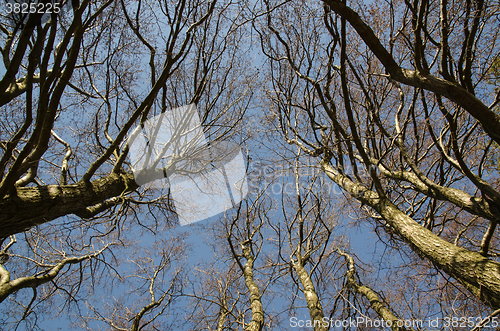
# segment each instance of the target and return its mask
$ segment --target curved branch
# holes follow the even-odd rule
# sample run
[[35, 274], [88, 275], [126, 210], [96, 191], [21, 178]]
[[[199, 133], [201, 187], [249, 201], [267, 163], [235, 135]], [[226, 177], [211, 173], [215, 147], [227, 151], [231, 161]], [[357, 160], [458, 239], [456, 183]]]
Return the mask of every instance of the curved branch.
[[393, 313], [391, 309], [387, 307], [385, 303], [381, 300], [379, 296], [374, 290], [367, 286], [361, 284], [356, 281], [356, 274], [354, 260], [351, 255], [341, 251], [340, 249], [337, 249], [338, 253], [343, 256], [346, 260], [348, 264], [347, 279], [347, 284], [355, 291], [368, 299], [370, 303], [371, 308], [381, 317], [386, 321], [390, 323], [391, 329], [395, 331], [400, 331], [407, 330], [403, 327], [397, 325], [404, 325], [404, 321], [402, 321]]
[[134, 190], [139, 187], [135, 181], [132, 174], [119, 174], [113, 173], [105, 177], [95, 180], [88, 184], [82, 183], [67, 185], [51, 185], [36, 187], [20, 187], [16, 188], [15, 193], [9, 194], [4, 197], [0, 200], [0, 208], [2, 212], [0, 215], [0, 237], [4, 238], [10, 235], [25, 231], [36, 225], [42, 224], [48, 222], [64, 215], [84, 213], [88, 211], [87, 207], [96, 205], [106, 200]]
[[393, 79], [404, 84], [425, 89], [445, 97], [459, 105], [480, 122], [485, 132], [494, 140], [500, 144], [500, 116], [491, 110], [471, 93], [457, 83], [436, 77], [428, 73], [401, 68], [396, 62], [392, 56], [385, 48], [372, 30], [360, 17], [354, 10], [344, 4], [339, 0], [323, 0], [336, 13], [347, 20], [382, 64]]
[[340, 174], [333, 169], [328, 160], [321, 160], [321, 165], [327, 176], [353, 197], [377, 211], [402, 239], [406, 241], [418, 254], [423, 256], [433, 263], [437, 267], [456, 279], [483, 302], [493, 308], [500, 308], [500, 263], [489, 259], [476, 252], [470, 251], [452, 244], [420, 225], [414, 220], [403, 212], [387, 198], [382, 198], [376, 193]]
[[94, 258], [102, 253], [109, 246], [107, 246], [95, 253], [79, 257], [65, 258], [49, 269], [40, 274], [32, 276], [21, 277], [10, 281], [10, 273], [0, 264], [0, 273], [1, 277], [0, 286], [0, 303], [4, 301], [9, 295], [21, 289], [30, 287], [33, 288], [46, 283], [54, 279], [59, 273], [64, 266], [79, 263], [87, 259]]

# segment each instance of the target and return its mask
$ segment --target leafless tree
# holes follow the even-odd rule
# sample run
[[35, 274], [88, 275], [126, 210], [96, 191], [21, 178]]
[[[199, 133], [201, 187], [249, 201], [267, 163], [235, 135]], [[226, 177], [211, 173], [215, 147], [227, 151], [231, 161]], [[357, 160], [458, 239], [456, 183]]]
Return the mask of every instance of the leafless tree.
[[[175, 325], [172, 321], [168, 322], [160, 316], [165, 315], [172, 309], [171, 304], [175, 299], [183, 294], [183, 290], [186, 284], [186, 271], [184, 267], [187, 257], [185, 245], [180, 238], [174, 238], [168, 242], [159, 241], [152, 244], [150, 249], [141, 248], [119, 264], [123, 274], [115, 276], [116, 280], [105, 279], [107, 283], [114, 285], [99, 284], [104, 288], [109, 290], [104, 293], [113, 293], [113, 286], [122, 286], [128, 290], [121, 291], [113, 300], [104, 300], [105, 305], [96, 307], [89, 305], [90, 316], [80, 317], [81, 323], [85, 328], [90, 329], [93, 321], [102, 321], [108, 325], [114, 330], [125, 330], [164, 329]], [[146, 250], [145, 254], [136, 252]], [[131, 268], [133, 272], [126, 269]]]
[[[320, 265], [327, 260], [331, 249], [330, 244], [335, 220], [328, 211], [328, 203], [322, 195], [321, 188], [318, 189], [318, 173], [305, 177], [310, 180], [300, 177], [299, 161], [301, 152], [299, 148], [294, 164], [290, 166], [293, 170], [295, 196], [285, 199], [283, 211], [286, 227], [285, 231], [289, 248], [284, 252], [280, 252], [280, 256], [284, 257], [284, 262], [293, 268], [292, 277], [297, 284], [305, 299], [314, 330], [327, 330], [329, 326], [324, 323], [325, 314], [321, 300], [313, 279], [313, 275], [318, 272]], [[290, 205], [296, 207], [288, 216], [287, 210]], [[279, 247], [285, 247], [285, 243], [280, 243]], [[294, 197], [297, 203], [292, 203]]]
[[[316, 330], [325, 330], [324, 319], [374, 315], [389, 321], [428, 317], [427, 304], [442, 317], [495, 315], [500, 307], [500, 272], [497, 225], [500, 218], [499, 154], [500, 130], [498, 71], [500, 5], [486, 1], [349, 1], [340, 0], [235, 2], [218, 0], [124, 0], [70, 1], [60, 13], [0, 13], [2, 72], [0, 87], [0, 297], [4, 325], [35, 330], [49, 311], [54, 315], [70, 312], [80, 327], [91, 329], [94, 322], [116, 329], [181, 328], [175, 303], [191, 310], [183, 317], [190, 329], [233, 329], [262, 330], [281, 327], [293, 313], [306, 310]], [[140, 186], [134, 178], [127, 137], [167, 110], [196, 103], [204, 134], [210, 143], [222, 140], [263, 146], [291, 171], [274, 177], [283, 184], [278, 196], [257, 184], [257, 195], [238, 206], [238, 216], [227, 212], [210, 233], [216, 264], [205, 261], [193, 271], [181, 266], [189, 254], [169, 230], [178, 220], [169, 184]], [[385, 248], [379, 262], [357, 260], [354, 246], [336, 233], [343, 214], [373, 228]], [[266, 61], [259, 74], [251, 70], [253, 53], [246, 47], [256, 40]], [[280, 313], [268, 308], [272, 303], [270, 295], [285, 291], [286, 307]], [[112, 293], [133, 293], [103, 303], [102, 289]], [[254, 105], [256, 90], [261, 95], [260, 111], [243, 116]], [[300, 171], [305, 163], [314, 172], [303, 175]], [[252, 132], [257, 125], [266, 141]]]
[[[244, 141], [243, 114], [248, 107], [255, 78], [247, 68], [251, 63], [242, 61], [246, 35], [240, 27], [240, 8], [229, 2], [207, 1], [110, 1], [64, 1], [60, 13], [15, 15], [2, 11], [0, 25], [2, 37], [1, 47], [4, 70], [0, 83], [2, 111], [0, 117], [0, 183], [1, 293], [5, 322], [35, 328], [41, 311], [59, 313], [64, 310], [86, 312], [89, 320], [96, 319], [118, 327], [139, 329], [165, 322], [155, 318], [175, 299], [183, 282], [176, 276], [165, 276], [175, 251], [137, 249], [139, 235], [154, 236], [157, 242], [169, 243], [167, 230], [178, 222], [168, 185], [162, 188], [141, 187], [135, 182], [128, 156], [127, 136], [148, 119], [173, 108], [193, 103], [197, 104], [203, 129], [210, 142], [223, 139]], [[141, 297], [148, 302], [142, 307], [139, 300], [132, 305], [106, 309], [109, 315], [94, 307], [90, 299], [102, 286], [130, 284], [132, 290], [140, 291], [138, 279], [145, 279], [150, 288]], [[133, 259], [141, 273], [127, 275], [120, 265], [123, 256], [135, 251]], [[59, 304], [54, 294], [62, 294], [64, 304]]]
[[260, 256], [265, 241], [262, 232], [262, 227], [271, 208], [266, 201], [264, 191], [260, 191], [256, 197], [239, 205], [239, 208], [232, 213], [227, 213], [222, 222], [208, 230], [207, 240], [214, 253], [214, 261], [202, 263], [196, 267], [196, 274], [197, 281], [193, 281], [193, 289], [189, 295], [192, 299], [190, 306], [194, 307], [192, 314], [194, 321], [195, 329], [226, 330], [257, 330], [270, 329], [269, 314], [266, 313], [262, 298], [272, 278], [265, 273], [266, 267], [261, 261], [264, 259]]
[[268, 61], [270, 83], [268, 95], [276, 121], [286, 142], [298, 146], [303, 152], [316, 159], [325, 174], [346, 193], [359, 202], [365, 218], [380, 227], [404, 250], [405, 244], [426, 262], [422, 267], [431, 279], [434, 268], [443, 273], [449, 289], [460, 285], [456, 299], [478, 309], [462, 292], [465, 287], [480, 303], [495, 309], [499, 308], [500, 286], [496, 226], [499, 219], [498, 167], [494, 166], [492, 151], [500, 140], [500, 117], [495, 110], [500, 99], [499, 91], [492, 88], [488, 81], [488, 73], [498, 57], [498, 4], [474, 0], [463, 3], [443, 1], [385, 2], [364, 3], [355, 1], [326, 0], [320, 3], [301, 2], [285, 3], [263, 1], [260, 19], [253, 23]]

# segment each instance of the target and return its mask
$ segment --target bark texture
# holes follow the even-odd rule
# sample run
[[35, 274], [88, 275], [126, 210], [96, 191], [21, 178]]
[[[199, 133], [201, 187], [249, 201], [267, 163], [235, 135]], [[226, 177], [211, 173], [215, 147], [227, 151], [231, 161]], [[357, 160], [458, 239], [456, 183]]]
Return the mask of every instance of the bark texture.
[[252, 318], [250, 322], [246, 325], [245, 330], [250, 331], [261, 331], [263, 327], [264, 323], [264, 315], [263, 308], [260, 297], [259, 289], [257, 284], [255, 283], [253, 273], [253, 268], [254, 258], [251, 253], [249, 248], [242, 245], [242, 251], [244, 256], [246, 260], [244, 267], [244, 274], [245, 284], [249, 291], [250, 295], [250, 303], [252, 314]]
[[369, 300], [371, 308], [390, 325], [393, 331], [401, 331], [408, 330], [403, 327], [398, 325], [404, 325], [404, 321], [402, 321], [394, 314], [390, 308], [388, 308], [380, 298], [376, 292], [369, 287], [361, 284], [356, 281], [356, 274], [354, 262], [353, 258], [350, 255], [343, 252], [340, 252], [346, 259], [348, 263], [347, 282], [349, 287]]
[[328, 328], [323, 321], [324, 315], [323, 309], [319, 298], [316, 293], [316, 290], [309, 274], [302, 264], [303, 263], [298, 262], [294, 262], [293, 266], [298, 275], [300, 280], [303, 287], [303, 292], [307, 303], [312, 323], [313, 321], [314, 331], [324, 331], [328, 330]]
[[3, 197], [0, 203], [0, 237], [6, 238], [10, 235], [26, 231], [34, 226], [42, 224], [68, 214], [76, 214], [84, 217], [91, 216], [92, 212], [99, 211], [99, 205], [107, 200], [138, 188], [132, 174], [121, 174], [113, 173], [103, 178], [97, 179], [89, 183], [81, 182], [71, 185], [51, 185], [35, 187], [16, 187], [13, 192]]
[[407, 242], [418, 254], [426, 258], [438, 267], [463, 284], [473, 294], [486, 304], [495, 309], [500, 308], [500, 263], [491, 260], [478, 253], [464, 249], [442, 239], [429, 230], [421, 226], [410, 217], [397, 208], [391, 201], [384, 197], [380, 197], [376, 192], [369, 190], [363, 186], [355, 183], [348, 178], [338, 173], [329, 165], [327, 161], [323, 159], [322, 164], [323, 169], [327, 175], [331, 179], [355, 198], [376, 210], [401, 238]]
[[401, 68], [396, 62], [392, 56], [381, 43], [373, 31], [361, 18], [354, 10], [347, 6], [339, 0], [323, 0], [335, 13], [347, 20], [382, 64], [393, 79], [403, 84], [424, 89], [446, 97], [459, 105], [475, 118], [481, 125], [487, 134], [500, 145], [500, 116], [491, 110], [477, 98], [463, 87], [453, 82], [433, 76], [426, 72], [422, 72]]

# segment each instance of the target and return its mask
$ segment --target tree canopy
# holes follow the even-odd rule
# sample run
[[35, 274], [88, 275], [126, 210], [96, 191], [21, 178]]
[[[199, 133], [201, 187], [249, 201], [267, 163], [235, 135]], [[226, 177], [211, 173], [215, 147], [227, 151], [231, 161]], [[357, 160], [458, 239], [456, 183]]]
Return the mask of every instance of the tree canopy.
[[[73, 329], [156, 330], [286, 330], [297, 327], [317, 330], [374, 328], [395, 330], [498, 327], [496, 317], [500, 312], [500, 269], [497, 225], [500, 220], [499, 127], [500, 6], [494, 1], [346, 1], [342, 0], [237, 2], [220, 0], [73, 1], [6, 1], [0, 13], [1, 42], [0, 123], [0, 320], [6, 329], [44, 329], [56, 321]], [[168, 178], [145, 184], [136, 178], [128, 139], [152, 120], [186, 105], [196, 105], [210, 158], [221, 141], [240, 146], [245, 153], [248, 196], [221, 215], [183, 227], [167, 170], [156, 169]], [[189, 171], [173, 163], [171, 171]], [[202, 204], [193, 197], [188, 208]], [[154, 148], [154, 139], [144, 145]]]

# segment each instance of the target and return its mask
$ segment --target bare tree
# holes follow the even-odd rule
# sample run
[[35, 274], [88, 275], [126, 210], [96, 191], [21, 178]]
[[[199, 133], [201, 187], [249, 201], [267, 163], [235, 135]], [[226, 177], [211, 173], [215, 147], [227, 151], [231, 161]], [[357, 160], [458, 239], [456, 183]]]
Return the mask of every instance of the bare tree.
[[[61, 5], [65, 9], [51, 15], [2, 13], [0, 24], [2, 37], [1, 46], [4, 74], [0, 82], [2, 111], [0, 117], [0, 186], [1, 290], [5, 323], [25, 323], [29, 329], [37, 326], [39, 313], [69, 311], [116, 326], [137, 329], [165, 322], [154, 314], [161, 314], [177, 296], [181, 282], [178, 277], [165, 277], [173, 251], [137, 249], [139, 235], [168, 243], [168, 229], [178, 223], [168, 183], [161, 187], [138, 187], [128, 157], [127, 136], [149, 119], [179, 106], [197, 103], [204, 133], [211, 142], [223, 139], [244, 141], [246, 134], [241, 128], [244, 112], [248, 107], [255, 79], [242, 60], [246, 36], [240, 25], [239, 8], [229, 2], [207, 1], [110, 1], [72, 1]], [[134, 278], [119, 267], [123, 257], [135, 250], [138, 254], [133, 258], [147, 276], [137, 274], [135, 279], [146, 277], [150, 290], [142, 293], [149, 303], [142, 306], [139, 299], [125, 314], [121, 307], [106, 309], [107, 315], [91, 301], [101, 286], [110, 286], [110, 291], [124, 285], [123, 280]], [[148, 260], [153, 264], [151, 273], [144, 265]], [[132, 290], [137, 289], [139, 282], [129, 282]], [[57, 301], [57, 293], [63, 295], [63, 304]], [[125, 321], [133, 314], [133, 322]]]
[[195, 330], [222, 330], [230, 328], [238, 330], [242, 328], [245, 312], [240, 309], [243, 299], [241, 291], [241, 278], [236, 270], [237, 266], [233, 264], [225, 270], [221, 271], [220, 269], [213, 266], [202, 265], [197, 267], [195, 275], [199, 281], [193, 281], [193, 288], [190, 294], [192, 309], [189, 309], [189, 328]]
[[262, 19], [253, 25], [260, 36], [262, 48], [268, 59], [269, 76], [272, 81], [269, 99], [283, 138], [317, 160], [324, 173], [345, 192], [360, 203], [365, 214], [434, 267], [450, 276], [449, 287], [459, 283], [485, 305], [495, 309], [499, 307], [500, 289], [496, 244], [498, 237], [495, 230], [499, 217], [498, 167], [491, 166], [492, 148], [500, 139], [499, 115], [494, 111], [500, 96], [487, 82], [488, 73], [498, 55], [498, 5], [486, 2], [450, 3], [446, 1], [376, 2], [369, 5], [357, 2], [327, 0], [322, 3], [279, 4], [264, 0]]
[[325, 211], [327, 204], [321, 194], [321, 190], [314, 186], [318, 185], [317, 173], [309, 177], [310, 181], [304, 180], [299, 174], [299, 160], [301, 153], [299, 148], [293, 168], [293, 176], [295, 181], [296, 209], [290, 216], [284, 215], [290, 252], [289, 262], [302, 286], [299, 287], [305, 298], [314, 330], [328, 330], [328, 322], [325, 326], [325, 313], [313, 280], [313, 275], [321, 264], [329, 257], [329, 246], [335, 220]]
[[[260, 287], [254, 275], [254, 267], [261, 252], [264, 241], [262, 230], [269, 208], [266, 211], [265, 200], [263, 196], [264, 191], [261, 191], [255, 200], [251, 205], [247, 202], [245, 210], [242, 210], [243, 204], [241, 204], [235, 217], [227, 227], [227, 241], [229, 245], [232, 256], [240, 270], [244, 280], [245, 286], [248, 292], [249, 304], [251, 311], [251, 317], [249, 322], [244, 325], [244, 329], [250, 331], [260, 331], [264, 328], [265, 314], [261, 298], [263, 291]], [[236, 246], [233, 241], [237, 242]], [[238, 224], [239, 222], [244, 224]]]
[[[20, 130], [6, 130], [2, 169], [1, 195], [5, 197], [2, 201], [2, 236], [6, 237], [65, 215], [78, 214], [88, 218], [122, 201], [119, 197], [138, 188], [131, 175], [123, 167], [127, 152], [124, 143], [127, 134], [140, 121], [144, 121], [150, 115], [184, 103], [200, 102], [205, 93], [203, 122], [208, 125], [223, 125], [225, 113], [214, 108], [225, 108], [227, 104], [215, 104], [213, 98], [233, 98], [237, 87], [228, 88], [234, 75], [211, 76], [212, 71], [225, 60], [228, 49], [234, 54], [236, 37], [228, 36], [209, 42], [207, 32], [213, 30], [232, 29], [226, 22], [221, 22], [221, 15], [211, 26], [208, 22], [216, 7], [216, 2], [194, 3], [183, 2], [178, 4], [166, 3], [137, 4], [135, 10], [124, 2], [107, 1], [101, 6], [84, 2], [74, 9], [69, 22], [55, 17], [40, 27], [40, 17], [30, 16], [18, 42], [8, 42], [16, 37], [18, 26], [12, 26], [7, 38], [3, 61], [9, 64], [2, 84], [19, 84], [9, 75], [30, 64], [33, 68], [22, 77], [26, 99], [21, 101], [18, 94], [12, 93], [5, 103], [12, 116], [5, 116], [4, 121], [14, 120]], [[97, 128], [87, 137], [92, 143], [90, 153], [95, 159], [83, 157], [68, 184], [68, 160], [74, 152], [64, 140], [55, 138], [61, 145], [49, 146], [50, 139], [68, 111], [62, 111], [73, 102], [62, 98], [66, 88], [70, 88], [86, 101], [81, 105], [96, 108], [92, 125]], [[164, 11], [165, 22], [159, 21], [171, 31], [153, 42], [165, 42], [161, 49], [155, 49], [140, 31], [141, 17], [155, 10]], [[41, 160], [53, 158], [61, 146], [68, 154], [61, 167], [61, 181], [51, 185], [44, 185], [37, 177]], [[135, 47], [146, 48], [150, 56], [149, 77], [141, 77], [139, 72], [133, 71], [132, 58], [124, 58]], [[41, 70], [43, 84], [38, 88], [38, 81], [28, 77], [36, 70]], [[13, 111], [18, 107], [16, 101], [26, 108], [23, 120]], [[138, 83], [150, 85], [140, 96], [133, 85]], [[24, 57], [29, 39], [39, 44]], [[107, 24], [98, 25], [104, 14], [112, 17]], [[195, 57], [191, 52], [208, 52], [208, 56]], [[56, 48], [54, 45], [61, 30], [65, 32]], [[236, 112], [227, 117], [234, 122], [241, 113]], [[98, 27], [98, 36], [84, 37]], [[30, 61], [30, 53], [32, 58], [43, 58], [45, 62]], [[35, 182], [46, 189], [28, 186]], [[193, 77], [180, 77], [180, 70]], [[142, 26], [147, 31], [156, 22]], [[11, 54], [17, 52], [15, 61], [10, 61]], [[48, 33], [50, 45], [43, 45]], [[49, 63], [51, 55], [55, 55], [55, 63]], [[15, 87], [4, 87], [3, 91], [10, 91]], [[80, 86], [70, 81], [73, 76]], [[105, 75], [95, 77], [103, 69]], [[236, 55], [228, 55], [234, 62]], [[205, 32], [196, 32], [201, 26]], [[39, 93], [34, 101], [33, 92]], [[108, 37], [98, 39], [102, 34]], [[227, 66], [233, 68], [230, 61]], [[60, 105], [67, 102], [68, 106]]]
[[[124, 286], [129, 290], [123, 291], [112, 301], [107, 300], [105, 307], [88, 306], [91, 316], [82, 317], [81, 324], [89, 329], [92, 321], [102, 321], [115, 330], [128, 330], [137, 331], [151, 328], [158, 329], [168, 328], [172, 322], [165, 321], [161, 316], [167, 314], [171, 308], [171, 303], [181, 295], [186, 284], [184, 267], [187, 257], [185, 245], [180, 238], [174, 238], [168, 242], [159, 241], [152, 244], [150, 249], [146, 249], [146, 254], [131, 254], [126, 261], [122, 261], [120, 267], [122, 274], [118, 274], [115, 281], [107, 279], [106, 282], [112, 286], [102, 284], [104, 288], [108, 288], [107, 293], [113, 293], [113, 286]], [[132, 268], [133, 272], [127, 270]]]
[[[480, 0], [462, 2], [436, 1], [295, 1], [264, 0], [253, 4], [203, 0], [71, 1], [58, 13], [0, 13], [2, 72], [0, 83], [0, 297], [4, 325], [35, 330], [42, 321], [41, 314], [70, 312], [81, 328], [92, 328], [92, 322], [116, 329], [179, 328], [175, 303], [190, 310], [187, 324], [194, 329], [273, 329], [297, 311], [307, 311], [316, 331], [330, 328], [322, 321], [363, 315], [380, 317], [388, 321], [428, 317], [422, 306], [427, 303], [444, 317], [460, 313], [464, 315], [495, 314], [500, 307], [499, 236], [500, 203], [498, 155], [500, 136], [498, 73], [499, 35], [499, 4]], [[210, 234], [217, 262], [200, 265], [192, 274], [180, 266], [187, 254], [181, 241], [172, 239], [170, 229], [180, 220], [166, 179], [157, 186], [135, 181], [127, 137], [138, 133], [154, 119], [177, 107], [196, 103], [203, 133], [213, 148], [221, 139], [242, 143], [256, 136], [252, 119], [269, 139], [251, 142], [273, 151], [292, 173], [278, 175], [280, 180], [294, 189], [273, 196], [264, 188], [239, 206], [236, 218], [230, 212]], [[339, 213], [371, 226], [386, 249], [379, 260], [362, 271], [352, 247], [334, 232]], [[250, 69], [252, 52], [245, 48], [256, 38], [266, 61], [259, 76]], [[263, 114], [243, 115], [253, 104], [258, 78], [260, 82]], [[285, 291], [286, 308], [277, 312], [270, 308], [270, 295]], [[102, 290], [134, 294], [103, 302]], [[299, 170], [305, 162], [317, 171], [304, 176]], [[169, 169], [148, 169], [163, 176], [179, 164], [172, 161]], [[336, 195], [343, 196], [342, 211], [334, 210]], [[417, 288], [431, 295], [410, 295]], [[165, 157], [162, 153], [153, 160], [155, 166]], [[388, 261], [389, 254], [399, 254], [398, 260]], [[348, 268], [339, 268], [343, 255]], [[287, 148], [276, 141], [278, 135]]]
[[401, 330], [406, 330], [405, 326], [405, 321], [399, 319], [396, 315], [378, 294], [378, 293], [368, 286], [364, 285], [357, 280], [358, 276], [356, 270], [354, 260], [352, 256], [338, 249], [338, 254], [344, 256], [346, 260], [348, 270], [346, 274], [346, 282], [349, 289], [356, 292], [369, 301], [369, 305], [381, 318], [387, 322], [386, 324], [394, 331]]
[[[300, 149], [283, 147], [275, 150], [279, 157], [276, 163], [271, 162], [266, 166], [270, 172], [265, 174], [269, 182], [265, 181], [260, 193], [268, 196], [275, 206], [273, 211], [266, 212], [256, 208], [260, 219], [264, 218], [264, 223], [259, 222], [259, 235], [265, 238], [263, 246], [258, 249], [267, 253], [265, 258], [268, 277], [273, 281], [265, 286], [267, 301], [272, 296], [277, 301], [273, 309], [278, 309], [278, 301], [283, 307], [277, 319], [284, 327], [295, 327], [291, 318], [298, 312], [306, 311], [309, 318], [305, 326], [319, 330], [328, 330], [330, 324], [329, 313], [335, 299], [330, 296], [339, 295], [334, 287], [341, 283], [331, 281], [330, 273], [335, 267], [336, 254], [333, 254], [334, 241], [333, 230], [336, 224], [335, 214], [327, 187], [321, 178], [319, 168], [305, 163]], [[254, 233], [257, 226], [250, 224], [241, 224], [238, 231], [244, 236]], [[244, 244], [256, 243], [250, 238]]]
[[192, 298], [190, 306], [194, 308], [191, 316], [194, 316], [193, 329], [226, 330], [263, 330], [270, 325], [263, 303], [262, 297], [272, 278], [265, 274], [266, 266], [258, 262], [262, 259], [260, 255], [265, 242], [262, 232], [262, 227], [270, 209], [264, 197], [264, 191], [260, 191], [251, 204], [249, 201], [241, 203], [236, 211], [226, 214], [220, 223], [208, 231], [206, 239], [214, 254], [214, 260], [197, 265], [195, 274], [197, 281], [193, 281], [193, 290], [186, 295]]

